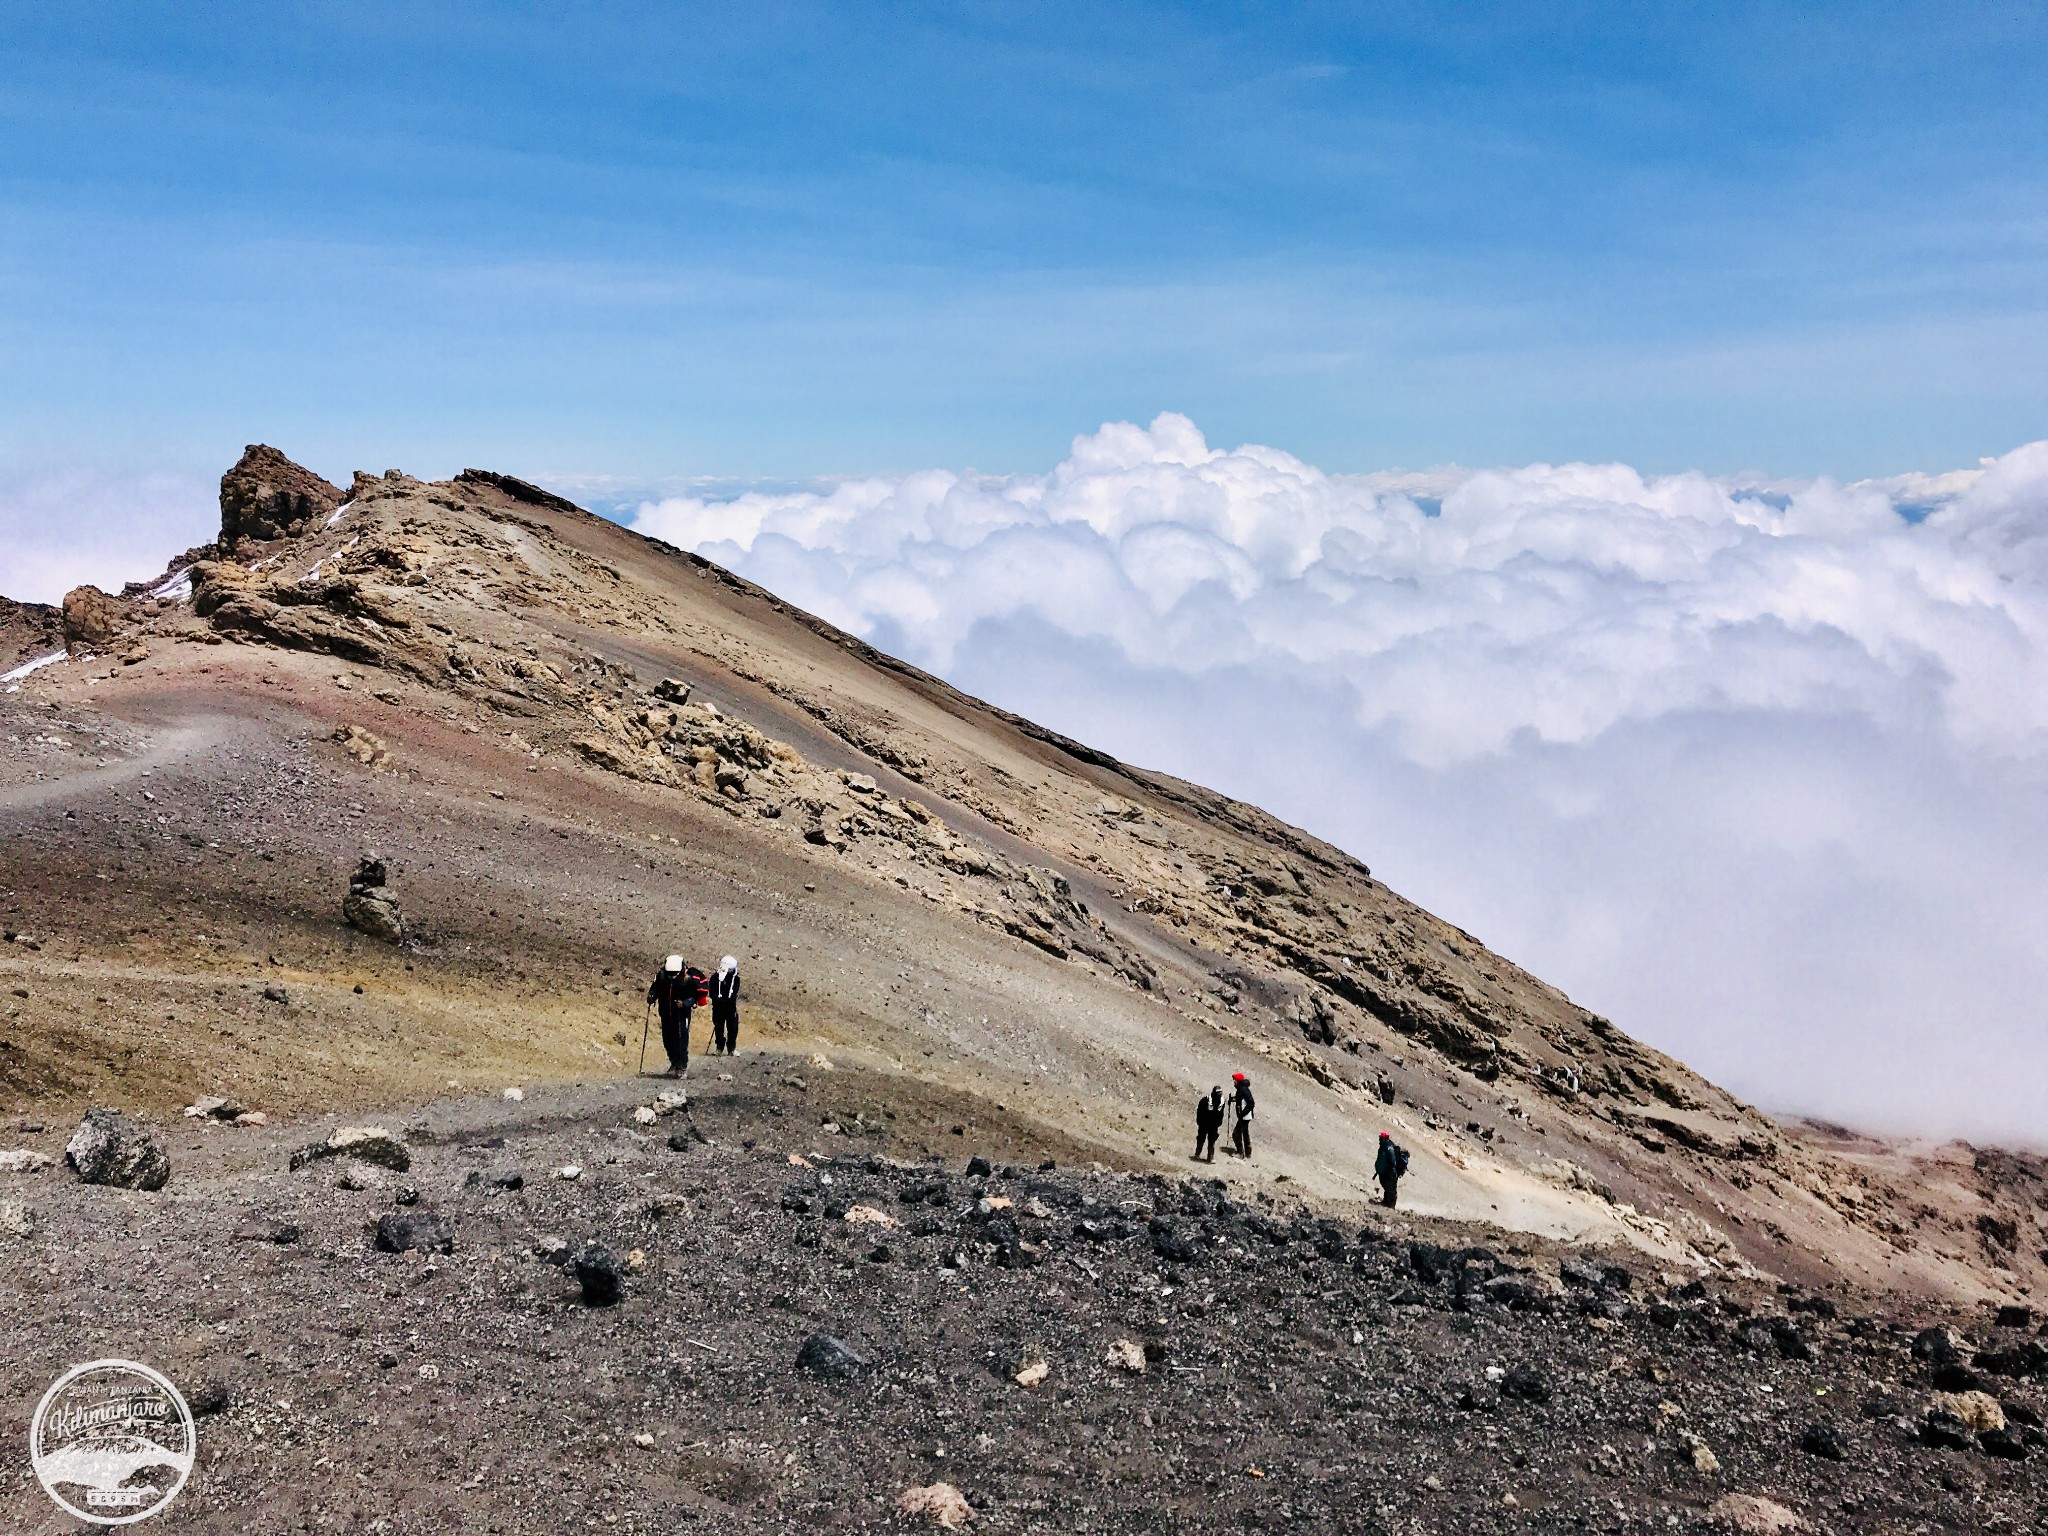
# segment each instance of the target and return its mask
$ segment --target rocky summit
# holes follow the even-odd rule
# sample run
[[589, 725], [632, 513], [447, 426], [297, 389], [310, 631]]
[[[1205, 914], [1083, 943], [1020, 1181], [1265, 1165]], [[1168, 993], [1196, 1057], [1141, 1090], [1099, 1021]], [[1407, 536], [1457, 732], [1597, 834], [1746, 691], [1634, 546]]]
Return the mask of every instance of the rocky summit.
[[[897, 1525], [998, 1530], [2014, 1530], [2040, 1527], [2048, 1184], [2031, 1152], [1903, 1142], [1761, 1114], [1388, 889], [1362, 861], [1252, 807], [1113, 758], [952, 689], [697, 557], [637, 536], [510, 475], [356, 474], [346, 491], [260, 445], [223, 477], [220, 538], [115, 593], [81, 587], [58, 609], [0, 602], [0, 1311], [13, 1339], [5, 1380], [21, 1421], [67, 1364], [115, 1353], [166, 1369], [200, 1411], [201, 1462], [171, 1517], [197, 1528], [773, 1530]], [[700, 1014], [687, 1084], [637, 1080], [662, 1061], [644, 992], [664, 955], [741, 964], [739, 1053], [715, 1058]], [[1244, 1071], [1259, 1096], [1252, 1156], [1192, 1164], [1195, 1097]], [[1412, 1154], [1398, 1211], [1366, 1202], [1381, 1129]], [[56, 1517], [25, 1471], [8, 1493], [26, 1529]]]

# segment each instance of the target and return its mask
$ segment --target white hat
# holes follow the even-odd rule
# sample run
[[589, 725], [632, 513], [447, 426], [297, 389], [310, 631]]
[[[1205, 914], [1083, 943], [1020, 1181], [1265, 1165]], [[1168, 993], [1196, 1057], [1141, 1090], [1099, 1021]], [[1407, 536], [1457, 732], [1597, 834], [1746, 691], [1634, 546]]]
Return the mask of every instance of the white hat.
[[684, 960], [680, 955], [670, 954], [665, 960], [663, 969], [668, 972], [680, 972], [684, 967]]
[[731, 955], [726, 955], [721, 960], [718, 968], [721, 975], [729, 974], [737, 970], [737, 959]]

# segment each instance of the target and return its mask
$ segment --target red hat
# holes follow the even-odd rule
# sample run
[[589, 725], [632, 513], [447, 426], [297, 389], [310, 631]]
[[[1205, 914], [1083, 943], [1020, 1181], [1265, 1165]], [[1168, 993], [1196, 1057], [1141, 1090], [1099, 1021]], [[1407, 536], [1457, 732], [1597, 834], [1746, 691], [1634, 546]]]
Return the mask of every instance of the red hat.
[[1241, 1082], [1246, 1080], [1246, 1075], [1241, 1071], [1233, 1073], [1233, 1080]]
[[1379, 1139], [1383, 1141], [1390, 1140], [1390, 1133], [1383, 1131], [1379, 1132]]

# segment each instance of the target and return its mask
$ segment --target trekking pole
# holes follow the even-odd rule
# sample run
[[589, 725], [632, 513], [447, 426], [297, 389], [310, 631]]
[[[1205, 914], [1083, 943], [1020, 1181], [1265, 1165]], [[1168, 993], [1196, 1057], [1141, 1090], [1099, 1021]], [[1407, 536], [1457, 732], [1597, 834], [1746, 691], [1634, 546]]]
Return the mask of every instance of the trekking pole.
[[649, 1001], [646, 1014], [643, 1019], [643, 1037], [638, 1068], [635, 1076], [644, 1076], [644, 1064], [651, 1018], [652, 1003]]

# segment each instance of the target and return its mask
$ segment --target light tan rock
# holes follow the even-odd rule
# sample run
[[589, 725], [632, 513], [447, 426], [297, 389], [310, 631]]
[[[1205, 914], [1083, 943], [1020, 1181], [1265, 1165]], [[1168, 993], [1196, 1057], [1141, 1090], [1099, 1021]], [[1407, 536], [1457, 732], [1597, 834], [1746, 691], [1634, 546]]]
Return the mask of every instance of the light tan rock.
[[1767, 1498], [1744, 1494], [1727, 1494], [1718, 1499], [1709, 1511], [1710, 1518], [1746, 1536], [1785, 1536], [1811, 1530], [1811, 1525], [1791, 1510]]
[[1996, 1430], [2005, 1428], [2006, 1419], [2001, 1405], [1996, 1398], [1981, 1390], [1962, 1392], [1944, 1392], [1932, 1394], [1927, 1411], [1947, 1413], [1974, 1431]]
[[950, 1483], [941, 1482], [930, 1485], [906, 1489], [897, 1501], [898, 1512], [906, 1517], [923, 1519], [940, 1528], [957, 1529], [975, 1518], [975, 1512], [959, 1488]]

